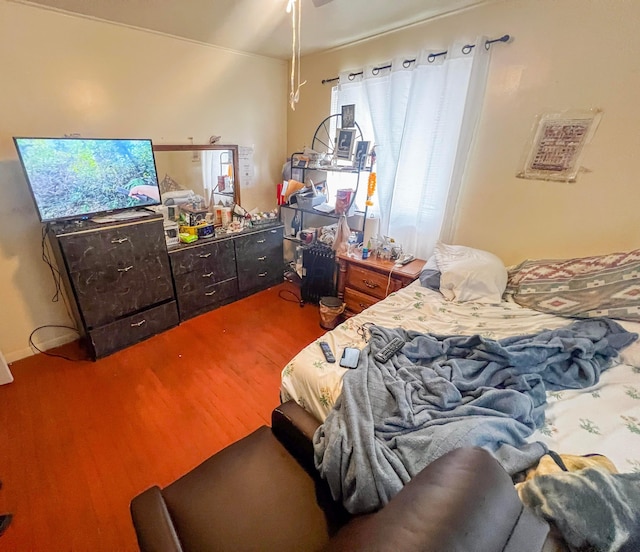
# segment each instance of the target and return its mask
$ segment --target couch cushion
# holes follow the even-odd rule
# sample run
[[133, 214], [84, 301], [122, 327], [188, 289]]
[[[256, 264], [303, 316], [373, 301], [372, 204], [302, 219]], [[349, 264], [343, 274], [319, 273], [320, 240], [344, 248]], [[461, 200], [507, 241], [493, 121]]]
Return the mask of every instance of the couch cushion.
[[320, 482], [311, 477], [286, 450], [268, 427], [261, 427], [253, 433], [216, 454], [166, 488], [162, 492], [184, 552], [199, 550], [315, 550], [321, 547], [337, 528], [320, 505], [327, 502], [328, 489]]
[[478, 448], [460, 448], [448, 453], [430, 464], [416, 476], [381, 510], [373, 514], [356, 518], [342, 528], [326, 547], [325, 551], [412, 552], [431, 550], [501, 552], [507, 547], [513, 535], [517, 533], [518, 546], [523, 545], [523, 537], [527, 539], [526, 546], [510, 550], [541, 550], [548, 532], [548, 525], [543, 521], [527, 519], [527, 528], [518, 528], [524, 510], [510, 478], [497, 461], [485, 450]]

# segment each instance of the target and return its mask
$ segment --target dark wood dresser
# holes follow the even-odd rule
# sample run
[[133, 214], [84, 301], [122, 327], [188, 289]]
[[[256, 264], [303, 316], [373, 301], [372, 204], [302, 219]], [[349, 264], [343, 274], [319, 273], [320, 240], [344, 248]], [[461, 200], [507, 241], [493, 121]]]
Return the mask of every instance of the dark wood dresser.
[[79, 330], [86, 340], [93, 359], [102, 357], [147, 338], [178, 324], [178, 318], [173, 283], [165, 241], [162, 216], [151, 216], [126, 222], [101, 224], [84, 221], [77, 223], [54, 223], [49, 226], [49, 235], [61, 274], [65, 282]]
[[260, 230], [235, 238], [235, 244], [239, 290], [241, 294], [247, 294], [270, 286], [283, 281], [283, 225], [277, 227]]
[[100, 224], [90, 221], [55, 223], [49, 224], [48, 231], [58, 266], [66, 287], [78, 328], [87, 342], [90, 354], [95, 360], [161, 332], [185, 320], [279, 283], [283, 281], [283, 226], [279, 223], [263, 228], [249, 228], [237, 233], [203, 239], [188, 245], [181, 244], [167, 250], [162, 217], [157, 214], [125, 222]]
[[179, 245], [170, 248], [169, 254], [176, 290], [180, 319], [185, 320], [276, 284], [283, 282], [283, 226], [279, 224], [265, 228], [252, 228], [244, 230], [240, 233], [201, 240], [188, 245]]

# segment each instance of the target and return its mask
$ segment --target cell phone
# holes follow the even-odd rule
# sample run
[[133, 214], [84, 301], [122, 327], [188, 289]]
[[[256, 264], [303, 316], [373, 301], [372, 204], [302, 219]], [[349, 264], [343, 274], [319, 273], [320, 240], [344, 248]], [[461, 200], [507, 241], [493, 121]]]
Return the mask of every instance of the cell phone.
[[349, 347], [345, 347], [342, 356], [340, 360], [340, 366], [348, 368], [356, 368], [358, 364], [360, 352], [358, 348]]

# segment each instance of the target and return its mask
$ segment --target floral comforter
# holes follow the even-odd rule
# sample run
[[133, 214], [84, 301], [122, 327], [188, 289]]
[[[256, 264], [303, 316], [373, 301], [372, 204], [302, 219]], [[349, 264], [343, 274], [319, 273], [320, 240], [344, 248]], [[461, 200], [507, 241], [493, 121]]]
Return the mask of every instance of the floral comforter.
[[[618, 364], [603, 373], [599, 384], [585, 390], [548, 393], [545, 425], [531, 436], [530, 441], [543, 441], [553, 450], [567, 454], [603, 453], [614, 462], [621, 472], [640, 471], [640, 343], [637, 341], [622, 352]], [[510, 302], [503, 302], [498, 305], [448, 302], [440, 293], [424, 288], [417, 281], [350, 319], [323, 336], [339, 360], [345, 346], [364, 348], [368, 336], [368, 323], [390, 328], [400, 328], [442, 335], [478, 335], [498, 339], [509, 336], [528, 334], [569, 325], [572, 320], [531, 310]], [[319, 419], [325, 419], [342, 390], [342, 378], [347, 369], [326, 362], [318, 344], [314, 342], [298, 353], [282, 370], [281, 395], [283, 400], [293, 399]], [[628, 330], [637, 332], [640, 325], [622, 322]]]

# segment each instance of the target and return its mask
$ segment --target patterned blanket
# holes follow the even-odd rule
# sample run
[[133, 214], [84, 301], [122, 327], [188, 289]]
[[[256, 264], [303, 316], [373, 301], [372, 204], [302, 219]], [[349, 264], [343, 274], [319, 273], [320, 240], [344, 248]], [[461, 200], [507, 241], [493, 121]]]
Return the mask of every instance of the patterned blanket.
[[631, 473], [623, 474], [611, 473], [601, 468], [590, 468], [574, 472], [565, 472], [538, 476], [526, 482], [519, 487], [519, 493], [522, 501], [538, 515], [556, 526], [571, 550], [580, 551], [587, 550], [593, 552], [638, 552], [640, 548], [640, 473]]
[[[606, 369], [619, 350], [638, 338], [610, 319], [576, 321], [566, 328], [544, 331], [535, 335], [512, 337], [497, 341], [476, 336], [437, 336], [399, 329], [371, 327], [371, 340], [361, 355], [358, 368], [347, 373], [343, 380], [343, 391], [330, 414], [314, 435], [316, 467], [329, 484], [335, 499], [341, 499], [347, 510], [353, 513], [369, 512], [382, 507], [414, 476], [429, 463], [449, 451], [464, 446], [481, 446], [492, 452], [510, 474], [522, 471], [538, 460], [547, 450], [541, 443], [528, 444], [525, 439], [543, 423], [547, 390], [588, 387], [596, 383], [602, 370]], [[372, 355], [396, 335], [407, 341], [402, 350], [385, 363], [378, 363]]]

